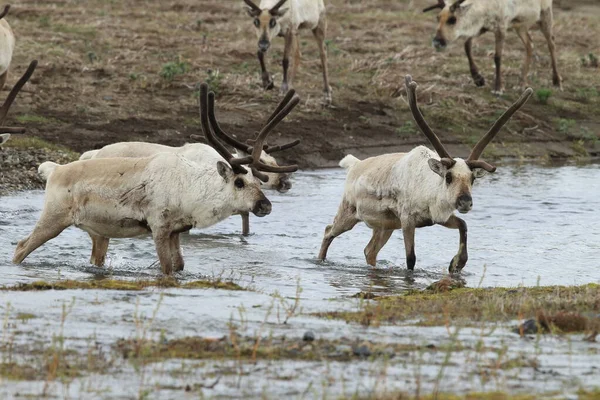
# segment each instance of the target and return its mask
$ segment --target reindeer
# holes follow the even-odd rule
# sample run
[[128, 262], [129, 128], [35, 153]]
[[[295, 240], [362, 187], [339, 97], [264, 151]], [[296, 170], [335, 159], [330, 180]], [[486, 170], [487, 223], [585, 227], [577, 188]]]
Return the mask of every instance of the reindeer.
[[[300, 60], [300, 51], [298, 33], [299, 29], [311, 29], [319, 48], [322, 66], [324, 89], [324, 102], [329, 105], [332, 101], [332, 90], [329, 84], [325, 39], [327, 24], [324, 0], [261, 0], [259, 7], [251, 0], [244, 0], [249, 15], [253, 20], [258, 39], [258, 57], [261, 68], [262, 84], [265, 89], [270, 91], [274, 86], [271, 75], [267, 71], [265, 61], [265, 55], [270, 46], [274, 36], [283, 36], [285, 41], [284, 52], [282, 64], [283, 68], [283, 80], [280, 92], [285, 93], [292, 85]], [[290, 56], [293, 52], [292, 70], [289, 72]], [[282, 8], [285, 4], [287, 8]]]
[[[98, 150], [92, 150], [82, 154], [80, 160], [103, 158], [128, 157], [138, 158], [151, 156], [162, 152], [166, 152], [180, 155], [193, 162], [200, 163], [204, 162], [207, 153], [211, 155], [214, 151], [211, 146], [200, 143], [189, 143], [179, 147], [174, 147], [151, 143], [139, 142], [121, 142], [108, 145]], [[274, 189], [281, 193], [285, 193], [291, 189], [290, 174], [297, 166], [280, 167], [275, 159], [271, 154], [291, 148], [299, 144], [299, 139], [286, 144], [277, 146], [265, 146], [260, 156], [260, 162], [270, 168], [264, 174], [268, 180], [263, 183], [262, 189]], [[214, 93], [210, 92], [208, 100], [208, 115], [215, 133], [227, 143], [233, 142], [236, 149], [235, 158], [244, 158], [250, 156], [253, 150], [252, 146], [241, 143], [226, 133], [221, 129], [214, 112]], [[291, 89], [267, 121], [267, 124], [276, 117], [296, 93]], [[242, 233], [245, 237], [250, 233], [248, 213], [242, 213]]]
[[9, 67], [11, 63], [13, 51], [15, 46], [15, 36], [8, 22], [4, 18], [8, 13], [10, 9], [10, 5], [6, 5], [0, 15], [0, 90], [3, 88], [7, 80]]
[[509, 27], [514, 29], [526, 48], [526, 54], [521, 73], [521, 85], [525, 88], [528, 84], [528, 74], [532, 59], [533, 51], [533, 43], [528, 30], [534, 25], [538, 25], [545, 36], [549, 49], [553, 73], [553, 84], [562, 90], [562, 79], [558, 72], [553, 31], [553, 21], [552, 0], [522, 0], [518, 1], [510, 0], [458, 0], [451, 4], [442, 0], [438, 0], [438, 3], [424, 9], [423, 13], [437, 8], [441, 9], [438, 18], [439, 23], [433, 43], [434, 47], [439, 50], [445, 49], [447, 44], [459, 38], [467, 38], [464, 46], [473, 80], [477, 86], [485, 86], [485, 81], [472, 57], [472, 42], [474, 38], [488, 31], [494, 32], [496, 41], [494, 61], [496, 70], [494, 93], [501, 94], [503, 90], [501, 71], [502, 55], [506, 33]]
[[217, 138], [211, 129], [208, 108], [208, 85], [202, 84], [200, 92], [201, 127], [214, 151], [206, 154], [201, 163], [195, 163], [178, 154], [162, 153], [146, 158], [113, 158], [82, 160], [61, 166], [50, 162], [43, 163], [39, 168], [39, 173], [47, 178], [45, 205], [40, 218], [31, 234], [19, 242], [12, 261], [18, 265], [33, 251], [72, 224], [89, 233], [93, 244], [90, 263], [103, 266], [110, 238], [132, 237], [148, 233], [152, 234], [163, 273], [167, 274], [184, 269], [184, 263], [179, 244], [179, 234], [194, 227], [201, 228], [208, 227], [236, 213], [251, 212], [260, 217], [268, 215], [272, 206], [261, 190], [258, 178], [263, 179], [265, 175], [259, 171], [270, 169], [259, 160], [266, 137], [300, 101], [296, 95], [286, 104], [278, 115], [261, 129], [250, 157], [235, 158]]
[[[33, 60], [30, 64], [28, 68], [24, 74], [14, 86], [0, 109], [0, 132], [5, 132], [0, 135], [0, 147], [10, 139], [11, 134], [21, 134], [25, 132], [25, 128], [21, 127], [8, 127], [4, 125], [9, 109], [20, 91], [31, 77], [37, 66], [37, 60]], [[6, 13], [6, 7], [5, 10], [3, 14]]]
[[433, 146], [436, 153], [421, 145], [406, 153], [387, 154], [360, 160], [351, 155], [346, 156], [340, 163], [348, 172], [343, 198], [332, 225], [327, 226], [318, 258], [323, 261], [334, 238], [351, 229], [359, 222], [365, 222], [373, 231], [372, 237], [364, 252], [368, 264], [375, 267], [377, 255], [389, 239], [394, 230], [402, 228], [408, 269], [413, 271], [416, 261], [414, 242], [415, 229], [436, 224], [459, 230], [460, 240], [459, 250], [450, 263], [449, 272], [460, 272], [467, 262], [467, 227], [465, 221], [454, 214], [454, 209], [464, 214], [471, 210], [473, 204], [471, 193], [473, 182], [488, 172], [495, 172], [495, 167], [479, 159], [485, 148], [516, 111], [523, 106], [533, 92], [529, 87], [517, 102], [505, 112], [475, 146], [467, 159], [452, 158], [436, 135], [425, 121], [417, 105], [416, 90], [417, 84], [407, 75], [406, 86], [410, 108], [417, 125]]

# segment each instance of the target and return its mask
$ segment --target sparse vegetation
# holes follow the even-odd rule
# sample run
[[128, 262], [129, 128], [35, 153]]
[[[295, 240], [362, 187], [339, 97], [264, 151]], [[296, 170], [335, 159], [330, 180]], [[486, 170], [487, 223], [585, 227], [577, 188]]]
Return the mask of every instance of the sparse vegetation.
[[535, 96], [537, 100], [540, 104], [548, 104], [548, 99], [552, 96], [553, 92], [551, 89], [546, 88], [542, 88], [535, 91]]
[[185, 62], [181, 60], [166, 63], [162, 67], [161, 71], [159, 72], [159, 76], [165, 80], [169, 82], [173, 81], [178, 75], [182, 75], [186, 73], [189, 68], [189, 63]]

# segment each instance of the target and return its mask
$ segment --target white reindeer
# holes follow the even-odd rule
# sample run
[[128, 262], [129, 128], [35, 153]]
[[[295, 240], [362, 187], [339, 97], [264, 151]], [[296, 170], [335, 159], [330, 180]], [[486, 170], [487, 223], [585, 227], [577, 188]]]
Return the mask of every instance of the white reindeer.
[[364, 221], [373, 231], [372, 237], [364, 251], [368, 265], [375, 266], [377, 255], [396, 229], [402, 229], [408, 269], [413, 270], [416, 262], [414, 246], [415, 229], [436, 224], [460, 231], [460, 244], [458, 254], [451, 260], [449, 272], [460, 272], [467, 262], [467, 227], [465, 221], [457, 217], [453, 212], [467, 213], [472, 207], [471, 187], [475, 179], [495, 170], [493, 166], [479, 159], [484, 149], [510, 118], [530, 97], [533, 92], [529, 87], [517, 102], [504, 113], [480, 141], [475, 146], [466, 160], [451, 157], [438, 138], [425, 121], [417, 106], [416, 91], [417, 84], [407, 75], [406, 84], [409, 104], [416, 123], [434, 147], [438, 154], [421, 145], [407, 153], [386, 154], [361, 161], [349, 154], [340, 163], [348, 172], [343, 199], [333, 223], [326, 228], [319, 255], [320, 260], [325, 260], [328, 249], [334, 238], [351, 229], [359, 222]]
[[15, 36], [8, 22], [4, 18], [10, 9], [10, 5], [6, 5], [4, 9], [0, 14], [0, 90], [3, 88], [7, 80], [9, 68], [12, 60], [12, 56], [15, 45]]
[[[190, 143], [180, 147], [172, 147], [154, 143], [136, 142], [122, 142], [108, 145], [98, 150], [92, 150], [82, 154], [80, 160], [103, 158], [128, 157], [138, 158], [151, 156], [163, 152], [177, 154], [193, 162], [202, 163], [214, 153], [214, 149], [208, 145], [200, 143]], [[296, 146], [300, 141], [296, 140], [280, 146], [266, 146], [260, 156], [260, 161], [270, 169], [264, 173], [268, 180], [263, 183], [262, 189], [274, 189], [281, 193], [285, 193], [291, 189], [290, 172], [296, 169], [296, 166], [280, 166], [271, 154]], [[211, 91], [208, 100], [208, 115], [216, 135], [228, 143], [233, 143], [236, 148], [235, 158], [243, 158], [250, 156], [253, 150], [251, 146], [240, 142], [224, 132], [219, 125], [214, 112], [214, 95]], [[290, 90], [267, 121], [267, 124], [277, 116], [294, 95], [296, 91]], [[249, 235], [249, 213], [242, 213], [243, 224], [242, 229], [242, 235]]]
[[466, 38], [465, 51], [468, 58], [471, 74], [475, 84], [482, 87], [486, 81], [481, 75], [472, 57], [472, 39], [488, 31], [494, 32], [496, 41], [494, 58], [496, 70], [494, 93], [501, 94], [503, 90], [501, 71], [502, 55], [506, 33], [509, 28], [514, 29], [526, 48], [526, 57], [522, 66], [521, 79], [522, 88], [528, 85], [527, 77], [532, 60], [533, 50], [533, 44], [529, 31], [532, 26], [538, 25], [545, 36], [549, 49], [553, 73], [553, 84], [562, 89], [562, 81], [557, 68], [556, 54], [553, 32], [553, 21], [552, 0], [459, 0], [453, 3], [447, 3], [443, 0], [438, 0], [438, 3], [423, 10], [425, 12], [438, 8], [442, 9], [438, 16], [439, 25], [433, 43], [434, 47], [438, 49], [445, 49], [448, 43], [460, 38]]
[[[323, 0], [261, 0], [259, 7], [251, 0], [244, 0], [248, 7], [247, 12], [253, 20], [258, 39], [258, 57], [260, 64], [263, 87], [268, 90], [274, 87], [271, 75], [267, 71], [264, 57], [271, 44], [272, 40], [277, 36], [283, 36], [285, 41], [282, 65], [283, 69], [283, 80], [280, 92], [285, 93], [292, 85], [300, 60], [300, 49], [298, 37], [298, 31], [302, 29], [310, 29], [313, 33], [319, 49], [322, 66], [324, 89], [324, 100], [327, 105], [332, 103], [332, 92], [328, 78], [327, 55], [325, 40], [327, 26], [326, 11]], [[293, 52], [293, 58], [290, 71], [290, 56]]]
[[[202, 228], [210, 226], [236, 213], [252, 212], [258, 216], [269, 215], [272, 205], [260, 189], [260, 184], [256, 176], [265, 165], [258, 160], [266, 137], [299, 102], [299, 97], [294, 97], [273, 120], [262, 128], [251, 156], [244, 158], [235, 158], [211, 131], [207, 108], [208, 88], [204, 83], [201, 87], [201, 119], [203, 131], [215, 151], [211, 154], [207, 152], [202, 163], [196, 163], [174, 153], [161, 153], [147, 158], [114, 158], [83, 160], [61, 166], [48, 162], [42, 164], [38, 171], [47, 178], [45, 205], [40, 218], [31, 234], [19, 242], [12, 262], [19, 264], [34, 250], [73, 224], [91, 235], [93, 245], [91, 263], [103, 266], [110, 238], [132, 237], [147, 233], [152, 233], [163, 273], [182, 270], [184, 266], [179, 244], [179, 234], [194, 227]], [[248, 164], [249, 170], [242, 166]]]
[[[8, 127], [4, 125], [9, 109], [20, 91], [33, 74], [37, 65], [37, 60], [33, 60], [30, 64], [28, 68], [24, 74], [14, 86], [9, 93], [5, 101], [0, 109], [0, 132], [4, 132], [0, 136], [0, 147], [10, 139], [11, 134], [21, 134], [25, 132], [25, 128], [21, 127]], [[6, 8], [4, 12], [6, 14]], [[4, 20], [0, 20], [1, 23]]]

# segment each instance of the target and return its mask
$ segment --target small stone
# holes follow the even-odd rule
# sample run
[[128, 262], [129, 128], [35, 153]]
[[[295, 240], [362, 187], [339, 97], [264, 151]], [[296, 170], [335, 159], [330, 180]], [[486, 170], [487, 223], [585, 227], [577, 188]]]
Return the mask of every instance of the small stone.
[[189, 384], [185, 386], [185, 391], [187, 392], [191, 392], [192, 390], [191, 386]]
[[353, 348], [353, 354], [356, 356], [364, 358], [368, 357], [371, 355], [371, 351], [367, 345], [361, 345]]
[[315, 334], [311, 331], [306, 331], [303, 336], [303, 338], [302, 340], [306, 342], [311, 342], [315, 340]]
[[427, 347], [425, 348], [430, 349], [435, 349], [437, 348], [435, 344], [429, 344], [425, 346]]

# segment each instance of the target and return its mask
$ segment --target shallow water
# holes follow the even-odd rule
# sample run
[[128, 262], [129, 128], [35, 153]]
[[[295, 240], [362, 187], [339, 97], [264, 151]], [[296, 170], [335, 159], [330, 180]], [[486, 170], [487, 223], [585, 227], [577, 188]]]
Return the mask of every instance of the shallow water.
[[[351, 295], [359, 291], [371, 289], [380, 293], [397, 293], [407, 288], [422, 287], [442, 277], [458, 247], [458, 232], [438, 226], [418, 229], [416, 236], [417, 267], [414, 272], [406, 271], [401, 231], [396, 232], [380, 254], [377, 269], [367, 267], [362, 250], [370, 238], [370, 231], [363, 223], [336, 239], [332, 245], [326, 263], [318, 263], [316, 258], [325, 226], [332, 222], [342, 195], [345, 173], [341, 170], [296, 173], [293, 190], [286, 194], [267, 193], [274, 204], [273, 213], [265, 218], [251, 217], [252, 237], [240, 237], [241, 219], [233, 217], [211, 228], [182, 235], [182, 244], [186, 266], [180, 278], [191, 279], [206, 275], [234, 272], [253, 279], [256, 285], [267, 292], [278, 290], [293, 295], [298, 276], [304, 289], [303, 297], [322, 299]], [[497, 174], [487, 176], [477, 182], [473, 190], [474, 210], [463, 216], [469, 227], [469, 259], [464, 274], [469, 286], [495, 286], [577, 284], [600, 281], [597, 259], [600, 249], [600, 165], [552, 167], [529, 166], [503, 166]], [[91, 243], [86, 233], [71, 227], [30, 255], [22, 266], [13, 266], [10, 261], [17, 241], [29, 234], [38, 218], [43, 201], [43, 192], [28, 192], [2, 198], [0, 209], [0, 266], [3, 271], [0, 284], [9, 284], [30, 279], [89, 278], [110, 274], [116, 277], [158, 276], [159, 269], [153, 243], [150, 237], [112, 240], [109, 249], [109, 268], [104, 270], [88, 265]]]
[[[350, 297], [363, 290], [394, 295], [410, 288], [422, 288], [444, 276], [458, 245], [458, 232], [441, 227], [422, 228], [416, 234], [417, 270], [406, 271], [402, 235], [397, 231], [380, 254], [378, 268], [367, 267], [362, 252], [371, 234], [363, 224], [333, 241], [326, 263], [315, 261], [325, 226], [332, 221], [342, 194], [345, 175], [340, 169], [295, 174], [293, 190], [284, 195], [268, 193], [274, 205], [271, 216], [251, 219], [251, 237], [240, 237], [241, 219], [235, 216], [211, 228], [181, 236], [186, 266], [178, 278], [194, 280], [209, 275], [232, 276], [255, 291], [148, 289], [141, 292], [91, 291], [0, 292], [0, 310], [6, 317], [1, 336], [3, 343], [9, 338], [16, 347], [49, 342], [52, 335], [65, 335], [67, 348], [88, 352], [91, 341], [108, 349], [120, 338], [178, 338], [186, 336], [220, 337], [229, 334], [232, 321], [241, 335], [282, 335], [297, 340], [309, 328], [320, 338], [350, 338], [370, 341], [446, 345], [455, 339], [445, 327], [387, 326], [371, 328], [310, 317], [308, 312], [356, 307], [360, 301]], [[415, 392], [420, 386], [425, 394], [435, 389], [457, 392], [498, 390], [523, 393], [557, 391], [572, 393], [580, 387], [591, 388], [600, 380], [600, 345], [582, 342], [581, 336], [545, 337], [538, 342], [521, 339], [503, 326], [491, 335], [472, 328], [462, 330], [457, 338], [467, 350], [454, 354], [442, 380], [438, 378], [444, 364], [444, 352], [399, 355], [390, 362], [382, 360], [349, 362], [261, 362], [243, 365], [236, 374], [216, 372], [231, 369], [232, 361], [169, 361], [147, 367], [144, 373], [126, 364], [116, 373], [79, 378], [68, 386], [53, 382], [50, 392], [61, 398], [137, 398], [142, 391], [154, 389], [149, 398], [181, 398], [181, 391], [167, 388], [192, 382], [213, 382], [212, 376], [222, 376], [224, 381], [204, 394], [209, 396], [251, 398], [307, 398], [371, 393], [374, 388]], [[597, 259], [600, 249], [600, 165], [551, 167], [529, 166], [503, 166], [498, 172], [475, 183], [473, 211], [463, 217], [469, 225], [469, 261], [464, 271], [468, 286], [502, 286], [600, 283]], [[20, 267], [10, 263], [16, 242], [31, 232], [43, 204], [43, 192], [29, 192], [0, 198], [0, 286], [42, 279], [152, 278], [160, 275], [151, 238], [111, 240], [108, 269], [88, 265], [91, 243], [86, 233], [72, 227], [30, 255]], [[539, 367], [494, 372], [493, 380], [480, 374], [499, 359], [497, 352], [481, 353], [475, 351], [482, 342], [491, 348], [509, 349], [506, 357], [535, 358]], [[46, 383], [23, 382], [4, 385], [0, 382], [0, 398], [11, 398], [15, 393], [39, 395]], [[284, 325], [283, 307], [290, 307], [300, 286], [300, 310]], [[19, 323], [18, 313], [32, 313], [36, 318]], [[282, 313], [268, 312], [272, 304], [280, 305]], [[75, 301], [62, 325], [63, 312]], [[284, 299], [271, 296], [278, 291]]]

